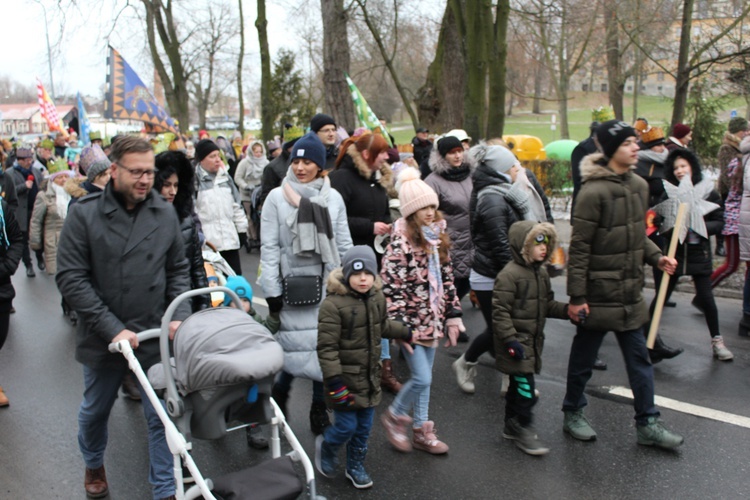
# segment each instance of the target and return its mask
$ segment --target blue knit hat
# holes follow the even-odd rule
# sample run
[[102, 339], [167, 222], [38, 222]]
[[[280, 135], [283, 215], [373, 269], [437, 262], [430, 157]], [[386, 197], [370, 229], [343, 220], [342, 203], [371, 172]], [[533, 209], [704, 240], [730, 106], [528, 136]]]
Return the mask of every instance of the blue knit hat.
[[[253, 290], [251, 284], [241, 275], [239, 276], [232, 276], [228, 277], [225, 286], [235, 292], [240, 299], [245, 299], [252, 302], [253, 294]], [[229, 306], [232, 301], [230, 294], [224, 294], [224, 305]]]
[[290, 163], [299, 158], [307, 159], [315, 163], [321, 169], [325, 167], [326, 163], [326, 152], [325, 147], [321, 141], [315, 133], [309, 132], [298, 140], [295, 142], [290, 158]]

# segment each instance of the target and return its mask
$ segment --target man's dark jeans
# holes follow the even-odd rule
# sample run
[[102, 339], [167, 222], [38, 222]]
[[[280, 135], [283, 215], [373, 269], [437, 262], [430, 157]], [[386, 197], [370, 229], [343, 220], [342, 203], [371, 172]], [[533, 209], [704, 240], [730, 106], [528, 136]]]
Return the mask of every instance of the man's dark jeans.
[[[638, 425], [646, 425], [648, 417], [660, 415], [654, 404], [654, 391], [653, 368], [647, 351], [643, 328], [622, 332], [615, 332], [626, 366], [630, 386], [634, 395], [635, 418]], [[569, 359], [567, 381], [567, 389], [563, 404], [563, 411], [572, 411], [580, 409], [588, 405], [584, 392], [587, 383], [591, 377], [594, 363], [606, 332], [594, 331], [578, 327], [572, 345]]]

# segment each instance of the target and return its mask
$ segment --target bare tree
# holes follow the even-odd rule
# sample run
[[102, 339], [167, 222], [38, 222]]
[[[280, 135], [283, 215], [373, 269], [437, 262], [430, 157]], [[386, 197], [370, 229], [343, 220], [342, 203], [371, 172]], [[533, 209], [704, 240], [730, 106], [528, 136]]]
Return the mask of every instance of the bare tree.
[[375, 42], [401, 99], [403, 105], [410, 117], [415, 131], [419, 124], [417, 116], [411, 104], [411, 99], [408, 95], [406, 89], [401, 82], [400, 76], [394, 65], [394, 61], [398, 48], [398, 29], [399, 1], [394, 0], [393, 5], [394, 20], [392, 26], [391, 32], [393, 36], [392, 49], [389, 51], [384, 40], [380, 29], [368, 11], [367, 4], [367, 0], [354, 0], [359, 7], [363, 15], [363, 19]]
[[260, 50], [261, 74], [261, 85], [260, 96], [262, 127], [262, 135], [265, 141], [273, 140], [274, 136], [273, 127], [274, 117], [271, 102], [271, 81], [272, 75], [271, 68], [270, 51], [268, 42], [266, 8], [265, 0], [257, 0], [257, 17], [255, 25], [258, 31]]
[[354, 127], [354, 106], [345, 77], [350, 71], [350, 54], [347, 24], [347, 11], [344, 7], [344, 0], [321, 0], [321, 8], [324, 38], [323, 48], [325, 101], [329, 112], [340, 126], [351, 131]]
[[244, 15], [243, 10], [243, 0], [238, 0], [239, 26], [240, 47], [237, 59], [237, 70], [236, 72], [239, 119], [238, 120], [240, 134], [244, 137], [245, 128], [244, 127], [244, 117], [245, 113], [244, 100], [244, 96], [242, 78], [245, 47]]

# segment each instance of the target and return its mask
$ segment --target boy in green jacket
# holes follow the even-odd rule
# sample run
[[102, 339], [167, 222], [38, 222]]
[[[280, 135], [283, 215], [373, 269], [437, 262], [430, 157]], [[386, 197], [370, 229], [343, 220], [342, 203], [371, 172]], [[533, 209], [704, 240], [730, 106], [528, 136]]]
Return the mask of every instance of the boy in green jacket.
[[369, 246], [353, 246], [343, 257], [342, 267], [331, 272], [327, 284], [327, 296], [320, 307], [317, 351], [326, 389], [326, 404], [334, 410], [335, 420], [316, 440], [315, 464], [320, 473], [327, 477], [333, 477], [338, 466], [337, 452], [342, 444], [347, 443], [346, 477], [359, 489], [369, 488], [374, 484], [363, 466], [375, 409], [381, 400], [380, 371], [381, 337], [411, 340], [410, 329], [401, 323], [387, 318], [387, 310], [374, 252]]
[[532, 408], [536, 403], [534, 374], [540, 373], [542, 363], [541, 359], [544, 342], [544, 327], [546, 317], [566, 319], [568, 305], [555, 300], [546, 266], [556, 245], [557, 235], [553, 224], [521, 221], [510, 226], [509, 239], [512, 259], [497, 275], [493, 289], [492, 314], [497, 370], [509, 375], [510, 383], [506, 395], [505, 422], [503, 437], [514, 441], [518, 448], [530, 455], [544, 455], [550, 450], [541, 443], [532, 426]]

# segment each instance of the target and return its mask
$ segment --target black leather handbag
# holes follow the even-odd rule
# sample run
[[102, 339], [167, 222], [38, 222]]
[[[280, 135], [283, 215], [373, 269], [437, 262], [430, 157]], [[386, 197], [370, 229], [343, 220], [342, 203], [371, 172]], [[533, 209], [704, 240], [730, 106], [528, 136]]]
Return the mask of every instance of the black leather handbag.
[[282, 280], [284, 302], [288, 305], [293, 306], [306, 306], [318, 304], [322, 298], [322, 284], [323, 280], [322, 276], [288, 276]]

